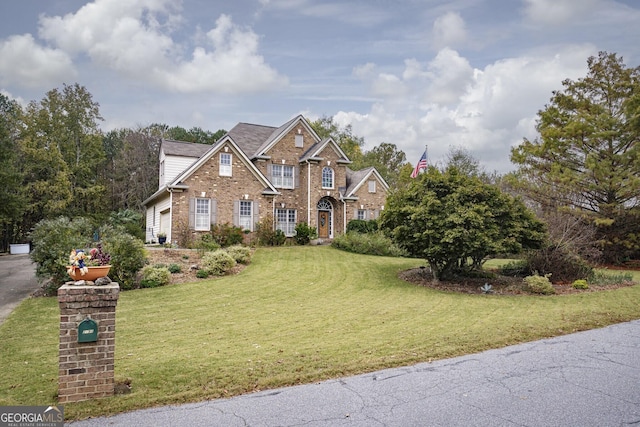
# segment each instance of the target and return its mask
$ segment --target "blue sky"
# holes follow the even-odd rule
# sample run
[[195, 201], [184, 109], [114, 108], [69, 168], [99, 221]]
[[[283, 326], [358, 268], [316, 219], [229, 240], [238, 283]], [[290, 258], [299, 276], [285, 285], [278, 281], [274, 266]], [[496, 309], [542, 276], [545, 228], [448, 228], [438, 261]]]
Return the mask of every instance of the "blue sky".
[[104, 130], [161, 123], [188, 128], [198, 126], [208, 130], [229, 129], [239, 122], [278, 126], [299, 113], [313, 120], [331, 115], [339, 125], [352, 125], [354, 133], [365, 138], [367, 150], [382, 142], [395, 143], [414, 165], [427, 145], [431, 163], [441, 162], [452, 147], [466, 148], [489, 171], [505, 172], [513, 168], [509, 161], [509, 148], [526, 138], [535, 138], [535, 117], [566, 78], [575, 79], [586, 76], [586, 59], [600, 51], [617, 52], [629, 67], [640, 66], [640, 4], [633, 0], [401, 0], [237, 0], [233, 1], [207, 0], [33, 0], [0, 2], [0, 92], [23, 103], [41, 100], [49, 89], [76, 82], [86, 87], [100, 105]]

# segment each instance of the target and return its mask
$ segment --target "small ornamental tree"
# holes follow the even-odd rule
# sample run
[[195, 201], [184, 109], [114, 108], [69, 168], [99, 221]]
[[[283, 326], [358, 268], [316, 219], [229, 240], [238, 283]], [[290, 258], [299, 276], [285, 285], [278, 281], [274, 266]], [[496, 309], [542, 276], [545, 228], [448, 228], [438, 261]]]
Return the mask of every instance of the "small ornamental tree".
[[464, 274], [474, 269], [479, 269], [487, 256], [502, 253], [518, 253], [525, 249], [536, 249], [544, 242], [546, 235], [544, 226], [522, 202], [502, 192], [496, 187], [482, 182], [479, 178], [461, 174], [456, 167], [450, 167], [442, 172], [431, 166], [427, 171], [414, 180], [405, 188], [399, 190], [389, 196], [386, 206], [380, 217], [380, 228], [390, 235], [396, 244], [407, 251], [412, 256], [425, 259], [429, 264], [436, 280], [447, 279], [458, 274]]

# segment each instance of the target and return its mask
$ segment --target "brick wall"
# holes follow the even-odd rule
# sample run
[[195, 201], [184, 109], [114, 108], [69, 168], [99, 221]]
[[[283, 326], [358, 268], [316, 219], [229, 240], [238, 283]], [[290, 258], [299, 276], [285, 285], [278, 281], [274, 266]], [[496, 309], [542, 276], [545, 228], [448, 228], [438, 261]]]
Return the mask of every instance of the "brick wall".
[[[59, 368], [58, 402], [63, 403], [79, 401], [110, 396], [114, 395], [114, 366], [116, 307], [119, 294], [119, 286], [116, 282], [105, 286], [84, 286], [64, 285], [58, 291], [58, 299], [60, 311]], [[78, 343], [78, 326], [87, 316], [98, 324], [98, 342]]]

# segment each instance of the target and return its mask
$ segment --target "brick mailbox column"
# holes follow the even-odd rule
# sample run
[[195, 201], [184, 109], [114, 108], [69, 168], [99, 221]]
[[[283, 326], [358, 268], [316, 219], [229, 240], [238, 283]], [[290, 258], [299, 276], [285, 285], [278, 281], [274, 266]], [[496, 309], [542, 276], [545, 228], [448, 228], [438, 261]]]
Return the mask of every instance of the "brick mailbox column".
[[60, 313], [59, 366], [58, 403], [73, 402], [114, 395], [114, 366], [116, 307], [120, 289], [118, 283], [113, 282], [104, 286], [77, 286], [67, 283], [57, 290]]

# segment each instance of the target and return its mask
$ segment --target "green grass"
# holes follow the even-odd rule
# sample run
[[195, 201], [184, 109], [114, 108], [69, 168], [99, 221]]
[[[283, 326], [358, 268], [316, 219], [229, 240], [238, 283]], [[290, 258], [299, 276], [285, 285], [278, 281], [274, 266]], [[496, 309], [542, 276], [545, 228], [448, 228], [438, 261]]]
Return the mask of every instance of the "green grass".
[[[185, 284], [121, 293], [117, 313], [115, 381], [131, 380], [132, 393], [64, 406], [68, 420], [108, 414], [139, 408], [222, 397], [281, 386], [304, 383], [470, 353], [640, 318], [640, 285], [611, 291], [562, 296], [509, 296], [453, 294], [415, 286], [397, 279], [397, 272], [423, 264], [420, 260], [355, 255], [324, 246], [259, 249], [248, 267], [238, 275]], [[58, 306], [55, 298], [26, 299], [0, 327], [0, 405], [44, 405], [57, 403]]]

